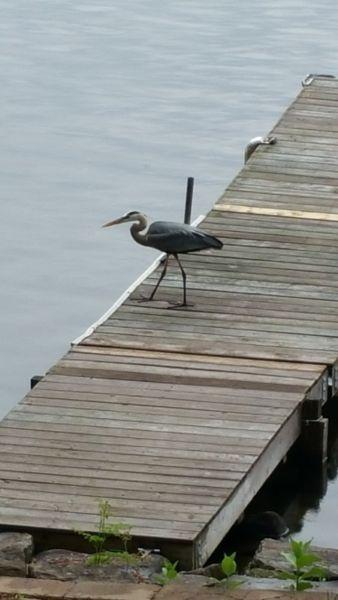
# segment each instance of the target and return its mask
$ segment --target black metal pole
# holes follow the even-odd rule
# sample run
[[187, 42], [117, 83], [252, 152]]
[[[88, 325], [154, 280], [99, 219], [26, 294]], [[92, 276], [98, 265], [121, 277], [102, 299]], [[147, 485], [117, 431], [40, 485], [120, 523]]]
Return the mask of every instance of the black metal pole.
[[186, 196], [185, 205], [184, 223], [186, 224], [190, 224], [191, 219], [192, 201], [193, 197], [194, 179], [193, 177], [188, 177], [187, 180]]

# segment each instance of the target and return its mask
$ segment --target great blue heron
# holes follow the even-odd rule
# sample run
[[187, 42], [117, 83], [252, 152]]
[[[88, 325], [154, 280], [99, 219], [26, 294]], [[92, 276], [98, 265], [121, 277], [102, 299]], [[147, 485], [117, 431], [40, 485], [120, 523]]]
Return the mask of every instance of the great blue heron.
[[164, 266], [158, 281], [148, 300], [153, 299], [160, 284], [166, 273], [168, 262], [170, 255], [174, 256], [178, 264], [182, 274], [183, 282], [183, 302], [177, 306], [187, 306], [186, 293], [186, 274], [178, 257], [178, 254], [185, 253], [194, 252], [210, 248], [215, 248], [220, 249], [223, 245], [221, 241], [215, 237], [189, 225], [173, 222], [159, 221], [153, 222], [149, 227], [146, 215], [136, 211], [131, 211], [119, 218], [104, 224], [103, 227], [107, 227], [128, 222], [133, 222], [130, 231], [132, 236], [135, 241], [144, 246], [149, 246], [166, 253], [166, 257], [164, 262]]

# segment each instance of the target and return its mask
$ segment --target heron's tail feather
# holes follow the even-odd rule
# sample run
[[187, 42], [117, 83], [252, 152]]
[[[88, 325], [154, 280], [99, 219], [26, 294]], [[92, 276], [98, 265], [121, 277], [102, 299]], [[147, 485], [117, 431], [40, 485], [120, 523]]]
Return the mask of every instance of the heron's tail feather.
[[223, 243], [217, 238], [214, 236], [207, 234], [203, 232], [203, 236], [204, 240], [208, 243], [208, 246], [215, 248], [220, 249], [223, 247]]
[[215, 243], [214, 247], [220, 249], [223, 247], [223, 243], [217, 238], [213, 236], [212, 235], [213, 239], [214, 243]]

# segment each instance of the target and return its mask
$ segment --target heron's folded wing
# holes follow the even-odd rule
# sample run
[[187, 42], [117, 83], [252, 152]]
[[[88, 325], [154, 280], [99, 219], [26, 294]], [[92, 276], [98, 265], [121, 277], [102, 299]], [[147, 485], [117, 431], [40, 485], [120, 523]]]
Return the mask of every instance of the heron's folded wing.
[[149, 230], [147, 237], [149, 245], [162, 251], [168, 253], [178, 253], [191, 252], [204, 249], [214, 245], [209, 242], [213, 238], [195, 229], [181, 228], [183, 229], [177, 229], [170, 232], [160, 233], [154, 233]]

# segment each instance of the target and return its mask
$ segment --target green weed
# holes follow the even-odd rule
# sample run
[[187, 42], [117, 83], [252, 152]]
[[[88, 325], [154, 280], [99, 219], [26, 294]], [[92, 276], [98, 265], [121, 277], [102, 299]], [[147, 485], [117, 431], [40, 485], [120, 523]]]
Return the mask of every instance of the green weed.
[[178, 560], [173, 563], [167, 559], [165, 559], [164, 565], [162, 568], [162, 572], [161, 574], [156, 576], [156, 583], [161, 584], [159, 585], [164, 585], [170, 582], [176, 578], [178, 574], [177, 568]]
[[[118, 557], [128, 561], [132, 557], [128, 551], [128, 543], [131, 538], [131, 527], [123, 522], [108, 523], [109, 518], [112, 516], [112, 510], [109, 502], [102, 499], [99, 503], [99, 524], [97, 533], [92, 533], [78, 530], [77, 533], [87, 540], [92, 547], [94, 552], [88, 559], [88, 564], [93, 565], [101, 565], [109, 563], [114, 557]], [[108, 539], [113, 536], [119, 538], [122, 542], [124, 549], [123, 551], [110, 551], [105, 549], [105, 545]]]
[[221, 581], [228, 589], [234, 589], [242, 585], [241, 581], [233, 577], [237, 572], [236, 551], [230, 555], [224, 554], [224, 558], [221, 562], [221, 567], [224, 577]]
[[294, 581], [291, 585], [291, 589], [295, 591], [302, 591], [313, 587], [313, 583], [309, 580], [313, 579], [317, 579], [321, 580], [325, 579], [326, 571], [319, 563], [320, 559], [318, 555], [313, 553], [310, 549], [311, 540], [304, 542], [290, 539], [290, 552], [280, 552], [290, 565], [291, 569], [287, 571], [281, 571], [278, 576], [283, 579], [290, 579]]

